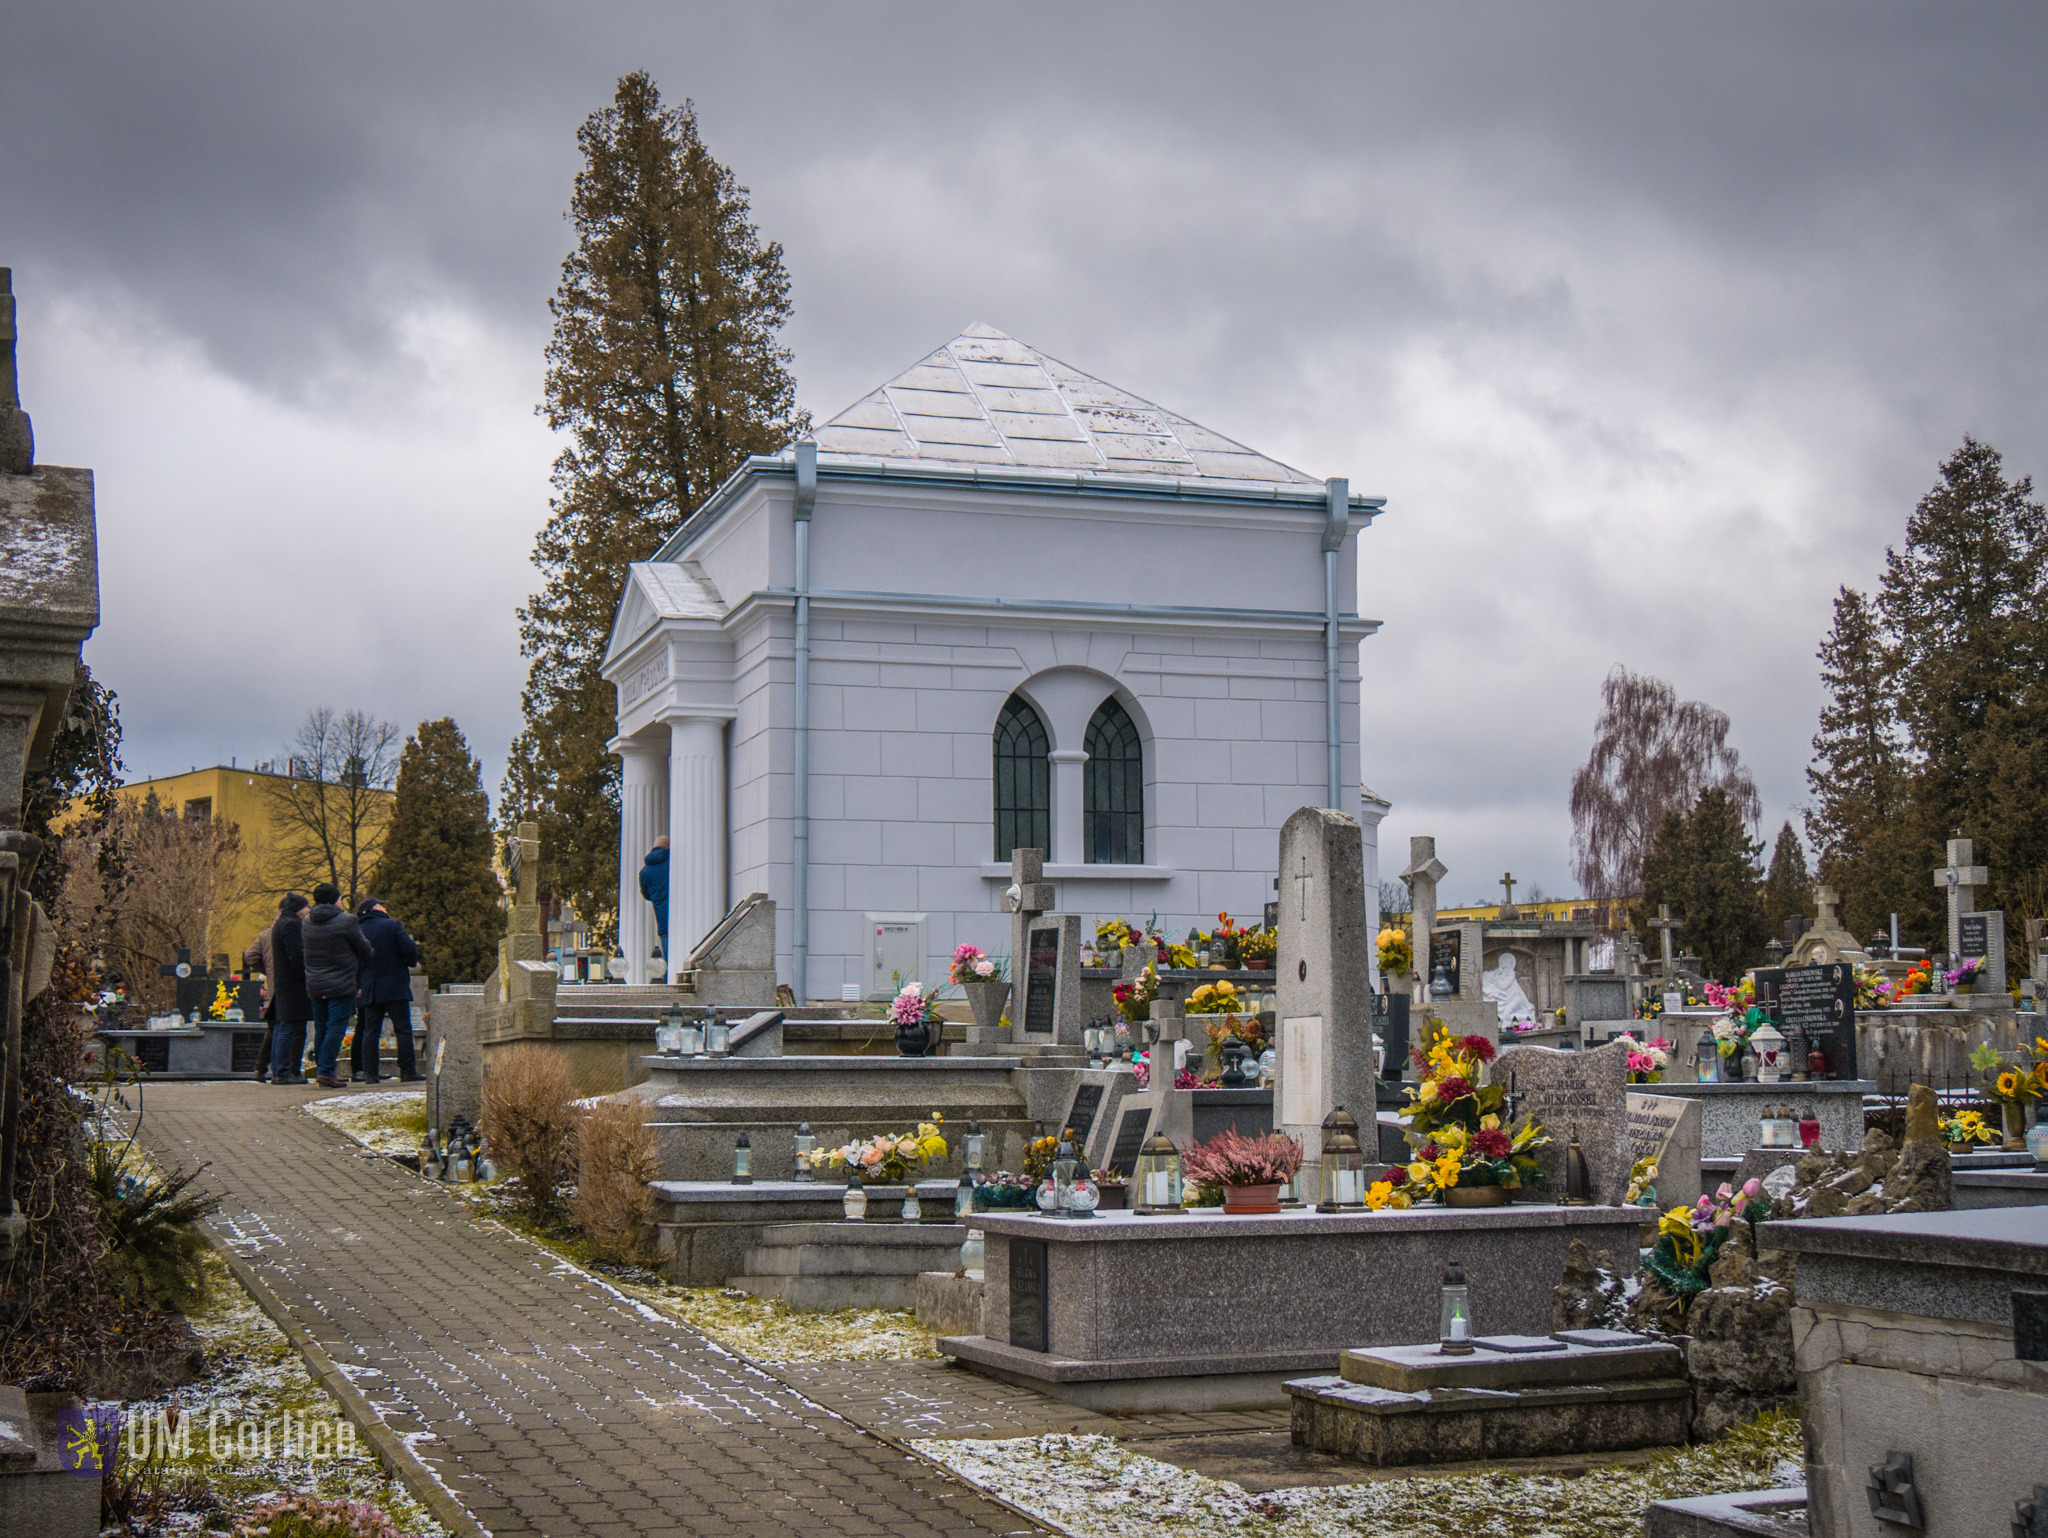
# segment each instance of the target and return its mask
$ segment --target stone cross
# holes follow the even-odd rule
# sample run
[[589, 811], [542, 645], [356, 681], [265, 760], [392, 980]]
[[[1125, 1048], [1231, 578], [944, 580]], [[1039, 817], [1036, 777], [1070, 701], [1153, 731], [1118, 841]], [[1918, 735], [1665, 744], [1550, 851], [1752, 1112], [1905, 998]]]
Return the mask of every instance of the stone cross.
[[1013, 1007], [1021, 1010], [1023, 999], [1024, 968], [1028, 955], [1028, 937], [1032, 922], [1055, 906], [1054, 887], [1042, 879], [1044, 851], [1020, 847], [1012, 852], [1012, 882], [1002, 895], [1002, 911], [1011, 915], [1011, 974], [1013, 981]]
[[1504, 887], [1505, 899], [1497, 915], [1501, 921], [1513, 921], [1520, 918], [1519, 910], [1513, 899], [1513, 889], [1516, 881], [1511, 872], [1506, 872], [1499, 883]]
[[1958, 836], [1947, 841], [1947, 865], [1933, 872], [1933, 884], [1946, 890], [1948, 922], [1947, 933], [1947, 953], [1952, 958], [1958, 954], [1960, 946], [1960, 919], [1964, 913], [1977, 911], [1979, 904], [1979, 889], [1989, 885], [1990, 875], [1988, 868], [1972, 864], [1974, 853], [1973, 840]]
[[1273, 1126], [1300, 1142], [1305, 1155], [1297, 1191], [1317, 1190], [1322, 1121], [1341, 1104], [1368, 1127], [1376, 1104], [1372, 1038], [1374, 1011], [1369, 965], [1371, 938], [1367, 933], [1362, 827], [1351, 815], [1325, 808], [1303, 807], [1288, 818], [1280, 833], [1281, 869], [1307, 871], [1303, 902], [1292, 915], [1282, 906], [1276, 944], [1277, 1075]]
[[1659, 904], [1658, 919], [1649, 921], [1648, 927], [1660, 930], [1661, 966], [1661, 975], [1668, 982], [1675, 974], [1674, 953], [1672, 939], [1672, 931], [1683, 926], [1681, 922], [1671, 918], [1668, 904]]
[[1840, 895], [1830, 886], [1823, 884], [1817, 888], [1815, 893], [1818, 910], [1818, 918], [1815, 927], [1823, 932], [1838, 931], [1841, 927], [1837, 909]]
[[1413, 967], [1425, 991], [1428, 981], [1430, 938], [1434, 932], [1438, 884], [1449, 871], [1437, 858], [1433, 836], [1412, 836], [1410, 864], [1399, 874], [1411, 891], [1413, 954]]
[[509, 980], [511, 963], [544, 959], [546, 935], [537, 893], [537, 883], [540, 854], [539, 824], [521, 821], [505, 843], [505, 864], [513, 887], [510, 925], [501, 943], [501, 975]]

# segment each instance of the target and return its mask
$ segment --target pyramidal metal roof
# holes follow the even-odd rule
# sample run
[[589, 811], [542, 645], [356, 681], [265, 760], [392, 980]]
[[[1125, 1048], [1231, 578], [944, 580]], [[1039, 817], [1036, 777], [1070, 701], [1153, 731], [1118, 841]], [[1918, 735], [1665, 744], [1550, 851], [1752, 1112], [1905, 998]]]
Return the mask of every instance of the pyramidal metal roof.
[[979, 322], [814, 431], [821, 454], [939, 465], [1003, 465], [1281, 485], [1321, 486], [1317, 479], [1037, 351], [993, 328]]

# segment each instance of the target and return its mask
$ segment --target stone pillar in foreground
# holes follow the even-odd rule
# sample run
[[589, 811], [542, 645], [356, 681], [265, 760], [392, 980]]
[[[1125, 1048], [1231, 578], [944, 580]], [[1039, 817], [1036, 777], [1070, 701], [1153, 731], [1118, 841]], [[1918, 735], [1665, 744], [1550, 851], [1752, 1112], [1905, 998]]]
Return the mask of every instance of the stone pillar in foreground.
[[723, 718], [686, 714], [667, 719], [671, 734], [669, 761], [670, 894], [668, 955], [671, 978], [676, 975], [696, 947], [726, 914], [726, 779]]
[[667, 833], [668, 763], [660, 742], [616, 737], [609, 747], [622, 761], [620, 869], [620, 947], [627, 963], [627, 982], [637, 985], [648, 983], [649, 959], [658, 932], [652, 907], [640, 892], [639, 875], [642, 864], [655, 839]]

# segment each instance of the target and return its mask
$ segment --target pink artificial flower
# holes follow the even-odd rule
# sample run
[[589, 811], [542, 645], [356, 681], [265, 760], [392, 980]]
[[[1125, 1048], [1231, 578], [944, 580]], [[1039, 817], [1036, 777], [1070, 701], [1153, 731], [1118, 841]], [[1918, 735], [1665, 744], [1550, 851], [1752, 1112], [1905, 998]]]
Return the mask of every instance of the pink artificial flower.
[[977, 976], [984, 978], [992, 977], [996, 967], [993, 962], [986, 959], [979, 959], [974, 964], [974, 970]]
[[965, 962], [972, 962], [981, 958], [983, 954], [979, 948], [969, 943], [963, 943], [956, 950], [952, 959], [956, 965]]
[[1761, 1190], [1761, 1181], [1756, 1178], [1750, 1178], [1742, 1188], [1742, 1195], [1746, 1198], [1755, 1198]]

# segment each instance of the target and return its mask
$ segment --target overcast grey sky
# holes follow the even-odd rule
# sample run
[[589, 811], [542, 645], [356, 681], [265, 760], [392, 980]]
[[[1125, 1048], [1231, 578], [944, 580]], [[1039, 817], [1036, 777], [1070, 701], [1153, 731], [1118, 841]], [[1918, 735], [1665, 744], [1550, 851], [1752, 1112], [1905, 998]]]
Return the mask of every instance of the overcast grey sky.
[[1966, 431], [2047, 479], [2048, 10], [2031, 5], [956, 6], [70, 5], [31, 0], [0, 20], [0, 254], [21, 299], [23, 385], [43, 460], [97, 469], [105, 620], [86, 655], [122, 697], [133, 773], [275, 752], [309, 705], [360, 706], [404, 724], [452, 713], [484, 758], [494, 800], [523, 677], [514, 628], [556, 445], [534, 415], [579, 123], [633, 67], [698, 105], [705, 140], [751, 190], [760, 227], [787, 248], [801, 402], [828, 415], [976, 319], [1304, 468], [1390, 499], [1362, 546], [1363, 608], [1386, 626], [1366, 647], [1366, 781], [1395, 804], [1382, 835], [1397, 870], [1411, 833], [1436, 834], [1452, 901], [1483, 901], [1504, 867], [1556, 894], [1569, 887], [1567, 782], [1588, 747], [1601, 676], [1620, 662], [1727, 710], [1775, 825], [1799, 806], [1819, 695], [1813, 656], [1837, 584], [1870, 584], [1910, 507]]

